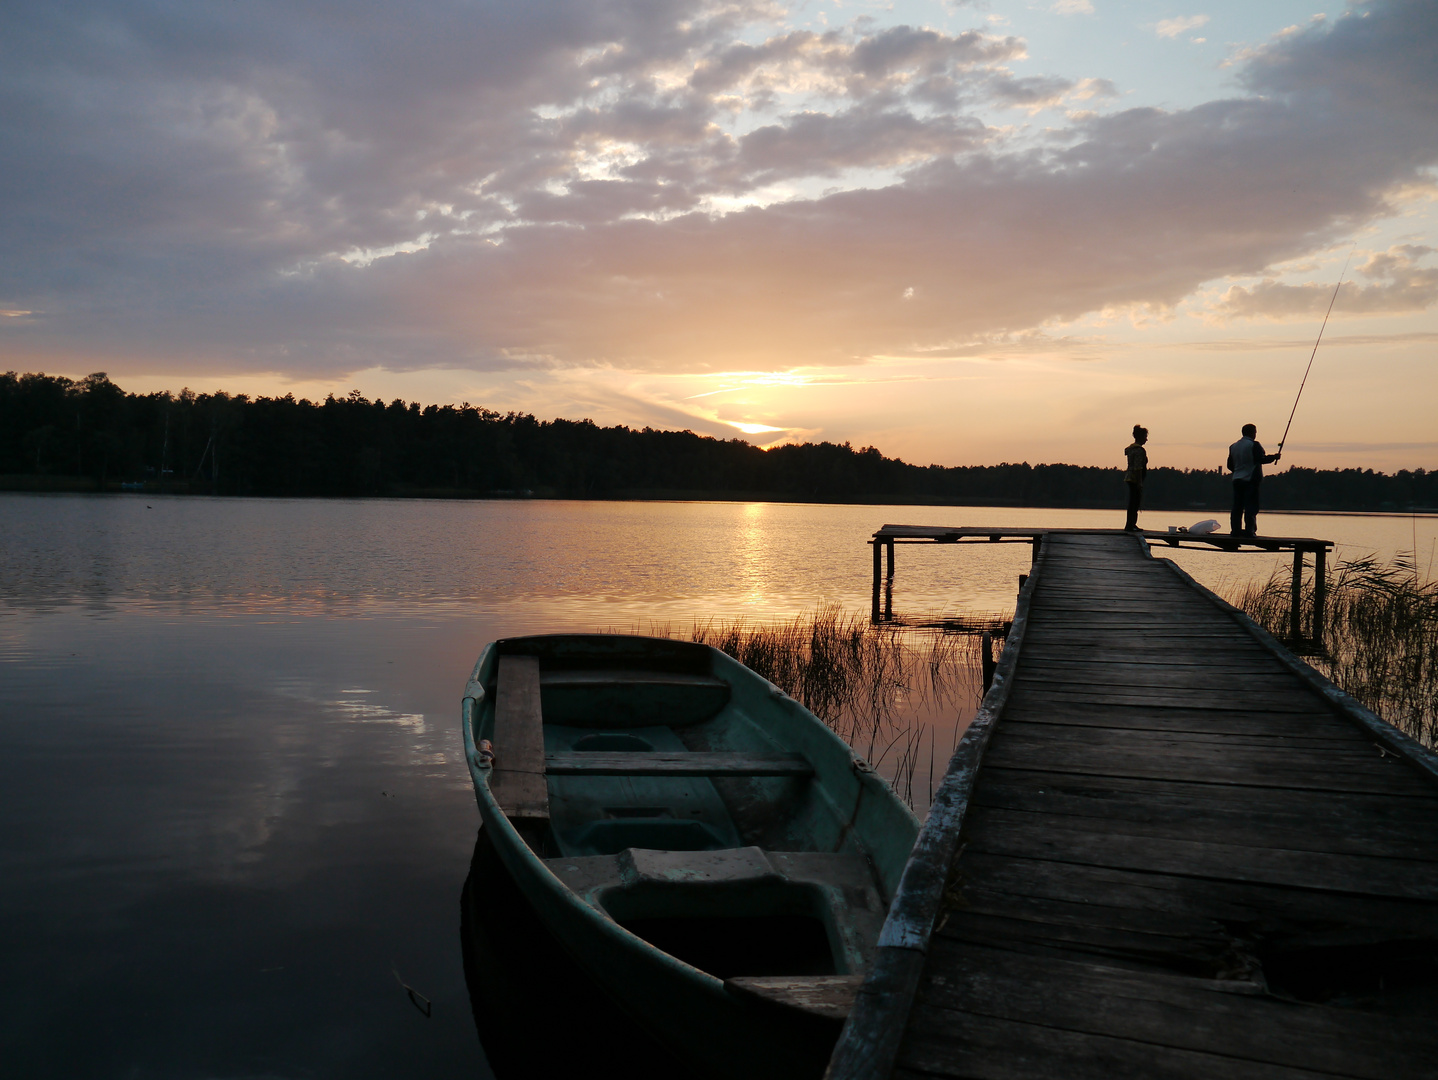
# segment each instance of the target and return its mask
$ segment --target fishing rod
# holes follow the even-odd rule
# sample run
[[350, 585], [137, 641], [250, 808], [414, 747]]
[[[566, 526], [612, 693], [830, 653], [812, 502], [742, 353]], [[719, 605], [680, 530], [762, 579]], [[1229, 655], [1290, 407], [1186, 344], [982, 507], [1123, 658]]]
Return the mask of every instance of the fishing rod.
[[1309, 374], [1330, 315], [1342, 284], [1350, 261], [1356, 247], [1356, 240], [1345, 261], [1312, 351], [1292, 409], [1282, 437], [1278, 446], [1278, 453], [1281, 454]]

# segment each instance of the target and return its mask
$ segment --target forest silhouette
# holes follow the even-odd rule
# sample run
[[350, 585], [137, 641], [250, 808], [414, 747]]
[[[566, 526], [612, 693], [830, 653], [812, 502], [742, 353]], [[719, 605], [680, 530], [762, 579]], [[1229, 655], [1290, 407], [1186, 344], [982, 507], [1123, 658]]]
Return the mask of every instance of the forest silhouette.
[[[233, 495], [756, 499], [1066, 507], [1122, 507], [1124, 498], [1123, 469], [1062, 464], [923, 467], [882, 455], [877, 448], [820, 442], [761, 449], [737, 438], [725, 440], [686, 432], [599, 426], [588, 420], [551, 420], [475, 407], [366, 400], [358, 391], [321, 401], [212, 393], [127, 393], [101, 372], [81, 378], [9, 372], [0, 377], [0, 487], [25, 490], [143, 490]], [[1288, 469], [1264, 479], [1264, 500], [1268, 509], [1397, 511], [1438, 506], [1438, 472]], [[1224, 472], [1155, 467], [1146, 475], [1145, 506], [1152, 509], [1216, 510], [1226, 506], [1232, 492]]]

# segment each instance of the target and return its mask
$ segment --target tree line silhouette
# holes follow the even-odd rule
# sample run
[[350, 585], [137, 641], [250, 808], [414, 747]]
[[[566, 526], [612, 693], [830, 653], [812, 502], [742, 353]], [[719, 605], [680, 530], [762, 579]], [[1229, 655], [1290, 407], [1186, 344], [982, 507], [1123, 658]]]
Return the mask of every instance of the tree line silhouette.
[[[591, 421], [551, 420], [475, 407], [366, 400], [358, 391], [321, 401], [213, 393], [127, 393], [100, 372], [81, 378], [9, 372], [0, 377], [0, 487], [45, 490], [114, 490], [122, 488], [233, 495], [474, 497], [518, 495], [603, 498], [692, 497], [1112, 508], [1123, 504], [1122, 469], [1067, 465], [919, 466], [883, 456], [876, 448], [819, 442], [760, 449], [738, 438], [725, 440], [685, 432], [598, 426]], [[1265, 480], [1264, 503], [1269, 509], [1397, 510], [1438, 506], [1438, 472], [1288, 469]], [[1211, 510], [1227, 508], [1230, 485], [1220, 470], [1183, 470], [1159, 467], [1148, 472], [1144, 503], [1153, 508]]]

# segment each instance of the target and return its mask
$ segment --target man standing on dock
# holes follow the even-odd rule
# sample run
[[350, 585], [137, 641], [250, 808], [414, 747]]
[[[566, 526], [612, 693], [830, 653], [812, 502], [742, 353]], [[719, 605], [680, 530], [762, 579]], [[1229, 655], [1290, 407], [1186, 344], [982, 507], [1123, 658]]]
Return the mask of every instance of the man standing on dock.
[[1125, 530], [1137, 531], [1137, 518], [1142, 500], [1142, 494], [1148, 461], [1145, 446], [1149, 431], [1140, 425], [1133, 425], [1133, 443], [1125, 449], [1127, 467], [1124, 477], [1128, 490], [1127, 516]]
[[1263, 465], [1278, 461], [1282, 454], [1266, 455], [1264, 448], [1256, 440], [1256, 425], [1247, 424], [1242, 427], [1242, 437], [1230, 447], [1226, 466], [1232, 472], [1233, 500], [1230, 520], [1231, 534], [1252, 537], [1256, 535], [1256, 520], [1259, 507], [1259, 493]]

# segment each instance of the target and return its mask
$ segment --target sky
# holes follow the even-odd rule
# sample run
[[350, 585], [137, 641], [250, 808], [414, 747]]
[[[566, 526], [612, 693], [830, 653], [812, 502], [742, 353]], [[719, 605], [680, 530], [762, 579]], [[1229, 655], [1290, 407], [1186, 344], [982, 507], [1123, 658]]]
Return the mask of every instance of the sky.
[[413, 0], [11, 0], [0, 50], [0, 368], [77, 376], [102, 370], [127, 390], [364, 395], [743, 437], [759, 445], [824, 439], [944, 466], [1015, 461], [1119, 465], [1133, 423], [1149, 426], [1151, 464], [1215, 468], [1246, 421], [1275, 450], [1330, 301], [1334, 305], [1284, 452], [1285, 464], [1386, 470], [1438, 465], [1438, 5], [1429, 0], [1211, 2], [864, 0]]

